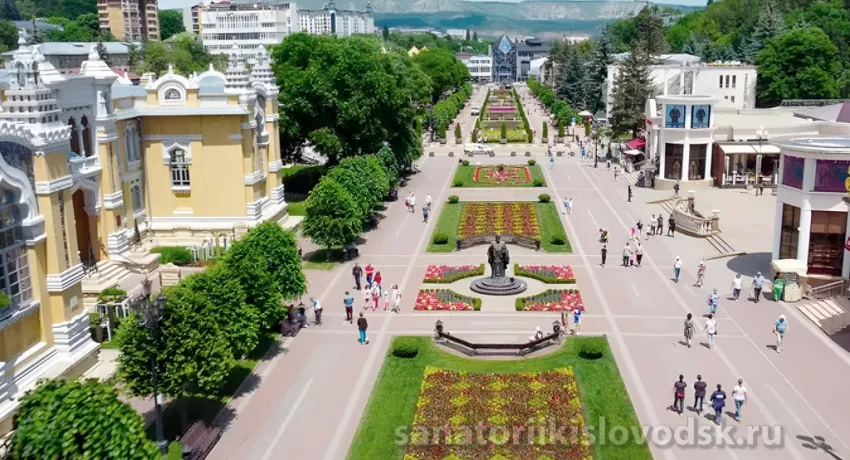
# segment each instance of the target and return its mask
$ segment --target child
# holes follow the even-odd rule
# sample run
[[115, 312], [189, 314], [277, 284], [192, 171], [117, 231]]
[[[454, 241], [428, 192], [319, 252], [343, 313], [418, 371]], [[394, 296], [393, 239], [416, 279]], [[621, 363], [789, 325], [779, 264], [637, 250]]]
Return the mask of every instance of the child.
[[389, 290], [385, 290], [387, 291], [383, 291], [384, 308], [385, 312], [389, 310], [390, 302], [390, 295]]
[[382, 291], [382, 277], [380, 271], [379, 271], [375, 273], [374, 282], [374, 284], [378, 287], [379, 293]]
[[364, 300], [363, 308], [364, 310], [368, 309], [371, 301], [371, 290], [368, 288], [364, 289], [363, 290], [363, 302]]
[[398, 313], [400, 309], [401, 293], [399, 289], [397, 284], [392, 286], [392, 312]]
[[372, 296], [373, 304], [373, 308], [372, 306], [373, 311], [377, 310], [379, 306], [380, 296], [380, 290], [377, 284], [376, 283], [373, 287], [371, 292]]
[[636, 265], [636, 251], [632, 251], [630, 252], [629, 261], [629, 266], [632, 267]]
[[580, 325], [582, 312], [580, 308], [576, 306], [573, 311], [573, 313], [574, 333], [577, 334], [580, 332]]
[[366, 284], [369, 289], [371, 289], [373, 285], [374, 269], [371, 265], [372, 264], [367, 264], [364, 270], [366, 274]]

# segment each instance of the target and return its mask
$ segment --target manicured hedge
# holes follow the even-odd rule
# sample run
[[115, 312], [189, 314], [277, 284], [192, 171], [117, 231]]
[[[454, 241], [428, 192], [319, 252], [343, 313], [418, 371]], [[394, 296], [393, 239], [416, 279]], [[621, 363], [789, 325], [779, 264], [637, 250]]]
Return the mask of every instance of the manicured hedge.
[[160, 264], [164, 264], [171, 263], [175, 265], [182, 266], [191, 264], [193, 262], [191, 253], [186, 247], [167, 247], [161, 246], [152, 248], [150, 252], [160, 254]]
[[[483, 276], [485, 271], [483, 262], [476, 270], [472, 270], [467, 272], [458, 273], [452, 276], [445, 276], [440, 279], [427, 279], [427, 278], [423, 280], [424, 283], [439, 284], [449, 284], [462, 279], [471, 277], [476, 276]], [[434, 244], [446, 244], [447, 241], [442, 243], [436, 241], [437, 234], [434, 238]]]
[[536, 279], [545, 283], [550, 284], [575, 284], [577, 280], [573, 279], [561, 279], [553, 277], [549, 277], [541, 274], [521, 269], [521, 266], [518, 264], [514, 264], [514, 270], [515, 276], [531, 278]]

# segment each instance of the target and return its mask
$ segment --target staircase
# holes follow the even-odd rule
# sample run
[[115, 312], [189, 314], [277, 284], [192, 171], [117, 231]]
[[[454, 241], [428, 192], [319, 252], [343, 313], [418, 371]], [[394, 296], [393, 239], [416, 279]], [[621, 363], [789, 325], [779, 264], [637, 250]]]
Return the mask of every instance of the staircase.
[[797, 305], [798, 310], [829, 335], [835, 334], [850, 325], [850, 313], [848, 313], [850, 302], [846, 296], [844, 280], [839, 280], [813, 288], [805, 287], [804, 292], [804, 297], [807, 301]]
[[118, 286], [118, 284], [132, 274], [123, 264], [109, 260], [102, 260], [97, 263], [97, 270], [91, 272], [84, 277], [82, 281], [83, 299], [83, 305], [89, 310], [93, 310], [97, 302], [97, 298], [102, 290]]
[[735, 250], [729, 243], [725, 241], [719, 233], [713, 233], [713, 234], [705, 238], [712, 248], [717, 251], [717, 255], [707, 257], [708, 260], [713, 259], [744, 254], [745, 252]]

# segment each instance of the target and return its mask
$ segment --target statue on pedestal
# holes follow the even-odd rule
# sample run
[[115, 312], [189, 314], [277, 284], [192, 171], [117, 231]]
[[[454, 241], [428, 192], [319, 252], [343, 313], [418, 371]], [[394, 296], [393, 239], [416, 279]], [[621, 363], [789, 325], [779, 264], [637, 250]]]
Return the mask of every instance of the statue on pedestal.
[[488, 262], [491, 267], [491, 278], [496, 279], [505, 277], [506, 269], [510, 260], [508, 248], [501, 240], [500, 236], [496, 235], [495, 240], [488, 250]]

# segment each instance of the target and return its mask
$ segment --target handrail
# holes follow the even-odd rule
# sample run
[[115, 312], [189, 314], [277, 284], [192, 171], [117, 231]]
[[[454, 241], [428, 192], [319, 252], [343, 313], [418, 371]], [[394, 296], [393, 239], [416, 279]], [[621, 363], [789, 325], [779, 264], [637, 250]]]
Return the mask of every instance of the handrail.
[[518, 355], [523, 355], [535, 349], [539, 346], [545, 344], [549, 344], [550, 342], [559, 338], [561, 332], [555, 333], [551, 333], [539, 339], [523, 343], [477, 343], [471, 342], [461, 339], [446, 332], [437, 331], [436, 334], [437, 337], [463, 346], [470, 349], [473, 355], [477, 354], [478, 350], [516, 350]]
[[817, 300], [825, 300], [834, 298], [842, 294], [844, 290], [844, 280], [839, 280], [809, 289], [808, 296]]
[[676, 224], [676, 228], [681, 231], [699, 236], [708, 236], [713, 233], [712, 226], [712, 219], [708, 218], [704, 218], [690, 213], [687, 209], [688, 203], [688, 199], [679, 199], [673, 209], [673, 214]]

